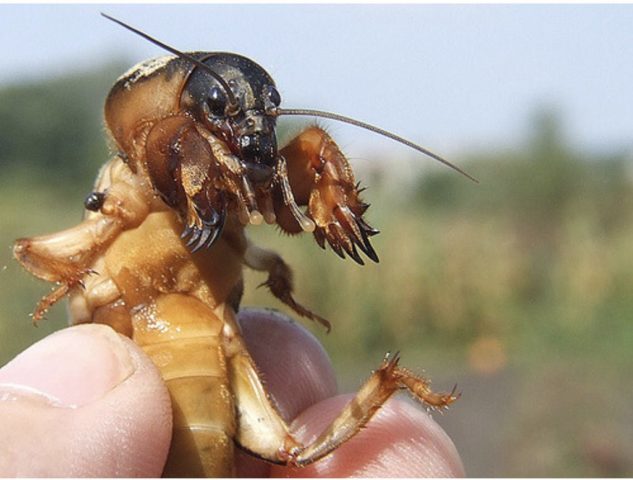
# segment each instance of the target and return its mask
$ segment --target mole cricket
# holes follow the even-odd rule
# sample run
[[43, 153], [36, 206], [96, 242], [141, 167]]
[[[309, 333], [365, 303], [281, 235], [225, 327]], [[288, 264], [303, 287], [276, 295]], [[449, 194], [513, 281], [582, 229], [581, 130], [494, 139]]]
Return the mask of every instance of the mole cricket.
[[99, 171], [93, 191], [85, 200], [85, 216], [79, 225], [53, 234], [17, 240], [13, 248], [16, 259], [34, 276], [59, 285], [40, 301], [32, 317], [37, 322], [53, 304], [68, 295], [71, 324], [93, 322], [106, 324], [137, 342], [157, 365], [169, 389], [174, 410], [172, 443], [163, 475], [230, 477], [234, 472], [235, 446], [271, 463], [303, 466], [321, 459], [358, 432], [394, 392], [404, 388], [427, 407], [441, 409], [458, 399], [457, 393], [433, 393], [428, 380], [398, 366], [399, 354], [387, 356], [341, 413], [313, 442], [305, 445], [294, 438], [267, 392], [241, 336], [236, 316], [243, 293], [243, 266], [269, 273], [265, 284], [271, 293], [295, 312], [330, 329], [330, 322], [294, 300], [291, 269], [277, 253], [254, 245], [245, 235], [246, 225], [275, 224], [288, 234], [311, 233], [319, 246], [363, 264], [361, 253], [375, 262], [379, 261], [370, 239], [379, 232], [363, 219], [368, 206], [362, 199], [351, 167], [332, 138], [321, 127], [309, 126], [282, 148], [277, 146], [276, 119], [284, 115], [303, 115], [342, 121], [387, 136], [445, 164], [474, 180], [466, 173], [430, 151], [383, 129], [337, 114], [315, 110], [282, 108], [280, 95], [271, 76], [253, 60], [237, 54], [222, 52], [181, 52], [112, 17], [101, 15], [173, 54], [140, 63], [121, 76], [112, 87], [105, 104], [105, 125], [117, 152]]

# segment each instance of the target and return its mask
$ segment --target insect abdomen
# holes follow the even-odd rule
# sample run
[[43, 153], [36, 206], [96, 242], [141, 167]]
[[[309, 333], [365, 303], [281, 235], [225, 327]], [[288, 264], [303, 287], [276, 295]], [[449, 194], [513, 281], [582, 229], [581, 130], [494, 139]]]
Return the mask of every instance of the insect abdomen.
[[160, 296], [151, 307], [134, 315], [134, 339], [152, 359], [161, 372], [171, 395], [173, 413], [173, 432], [172, 445], [163, 475], [182, 477], [227, 477], [233, 475], [234, 439], [236, 430], [234, 405], [227, 374], [225, 357], [221, 343], [222, 322], [211, 309], [195, 298], [182, 294], [168, 294]]

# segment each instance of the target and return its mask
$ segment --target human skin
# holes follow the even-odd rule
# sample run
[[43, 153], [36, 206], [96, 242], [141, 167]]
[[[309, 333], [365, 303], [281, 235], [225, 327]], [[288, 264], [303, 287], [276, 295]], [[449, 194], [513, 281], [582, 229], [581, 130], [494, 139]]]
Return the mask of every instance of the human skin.
[[[0, 370], [0, 476], [11, 477], [19, 476], [108, 477], [160, 476], [171, 438], [171, 409], [168, 392], [153, 364], [133, 342], [102, 325], [82, 325], [62, 330], [33, 345]], [[272, 466], [238, 450], [236, 465], [237, 476], [319, 477], [376, 476], [386, 477], [464, 476], [463, 466], [453, 443], [425, 411], [404, 401], [392, 399], [382, 408], [365, 429], [326, 458], [304, 468]], [[318, 434], [352, 396], [336, 394], [336, 381], [329, 359], [316, 339], [306, 330], [280, 314], [268, 311], [245, 310], [239, 317], [245, 340], [262, 376], [283, 417], [292, 423], [292, 430], [299, 439], [306, 441]]]

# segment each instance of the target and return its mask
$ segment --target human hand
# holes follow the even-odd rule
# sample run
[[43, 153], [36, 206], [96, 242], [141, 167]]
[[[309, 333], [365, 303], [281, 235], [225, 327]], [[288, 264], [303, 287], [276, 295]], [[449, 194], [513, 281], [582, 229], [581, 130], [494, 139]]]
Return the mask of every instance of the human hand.
[[30, 347], [0, 370], [0, 477], [83, 477], [90, 476], [109, 477], [160, 476], [171, 437], [171, 406], [167, 390], [151, 360], [130, 340], [119, 335], [110, 327], [94, 324], [68, 328], [55, 333]]
[[[28, 349], [0, 370], [0, 476], [160, 476], [168, 450], [171, 434], [171, 410], [167, 390], [151, 362], [133, 342], [100, 325], [82, 325], [57, 332]], [[305, 468], [272, 466], [238, 451], [236, 462], [238, 476], [460, 476], [464, 474], [460, 459], [450, 439], [426, 413], [406, 403], [392, 400], [388, 402], [364, 430], [329, 456]], [[322, 347], [306, 330], [274, 312], [246, 310], [240, 316], [245, 341], [284, 419], [292, 419], [298, 415], [292, 426], [298, 438], [303, 441], [320, 432], [349, 399], [349, 395], [330, 398], [337, 392], [333, 370]]]

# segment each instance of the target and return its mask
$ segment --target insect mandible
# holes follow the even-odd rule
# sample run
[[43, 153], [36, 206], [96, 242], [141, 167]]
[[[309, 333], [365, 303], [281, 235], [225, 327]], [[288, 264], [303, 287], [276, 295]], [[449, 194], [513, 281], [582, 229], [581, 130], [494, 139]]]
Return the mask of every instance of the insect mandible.
[[457, 399], [456, 393], [432, 393], [428, 381], [398, 366], [398, 355], [389, 355], [358, 391], [355, 398], [319, 437], [305, 446], [295, 439], [269, 397], [243, 341], [236, 319], [243, 288], [242, 266], [269, 273], [266, 283], [272, 294], [300, 315], [330, 327], [329, 322], [298, 303], [294, 298], [290, 268], [277, 253], [253, 245], [243, 233], [247, 224], [276, 224], [287, 233], [311, 232], [322, 249], [328, 244], [336, 254], [363, 263], [362, 253], [372, 261], [379, 261], [369, 238], [379, 232], [362, 217], [369, 206], [362, 201], [351, 167], [331, 137], [321, 127], [308, 127], [281, 149], [277, 146], [276, 118], [283, 115], [308, 115], [351, 123], [399, 141], [469, 176], [457, 167], [425, 149], [387, 131], [341, 115], [314, 110], [282, 108], [275, 82], [261, 66], [247, 58], [233, 53], [181, 52], [114, 18], [104, 16], [174, 54], [138, 64], [117, 80], [106, 100], [104, 121], [118, 152], [101, 168], [92, 193], [85, 199], [85, 219], [75, 227], [50, 235], [16, 240], [13, 255], [32, 274], [59, 286], [39, 303], [33, 317], [37, 322], [51, 305], [68, 295], [72, 323], [101, 322], [134, 339], [156, 363], [169, 389], [174, 409], [172, 445], [163, 474], [181, 476], [230, 476], [233, 472], [235, 444], [269, 462], [304, 466], [327, 455], [359, 431], [394, 392], [405, 388], [428, 407], [443, 408]]

